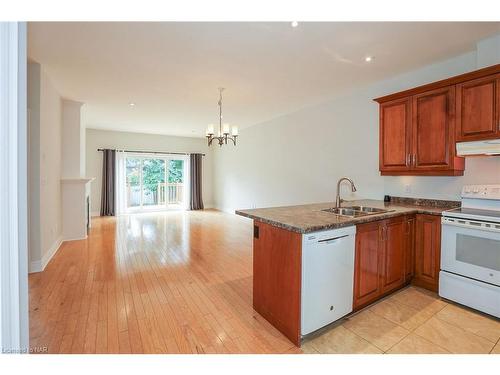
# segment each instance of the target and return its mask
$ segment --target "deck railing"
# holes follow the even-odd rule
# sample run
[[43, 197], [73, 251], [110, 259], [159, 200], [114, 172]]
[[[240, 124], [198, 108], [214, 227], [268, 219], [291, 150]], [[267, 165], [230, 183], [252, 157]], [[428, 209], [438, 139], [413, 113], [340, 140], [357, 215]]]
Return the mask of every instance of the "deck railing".
[[[145, 193], [142, 198], [142, 205], [179, 205], [183, 203], [184, 197], [184, 184], [180, 183], [158, 183], [156, 191], [145, 190]], [[141, 190], [140, 186], [135, 186], [127, 185], [127, 201], [129, 207], [136, 207], [141, 205]]]

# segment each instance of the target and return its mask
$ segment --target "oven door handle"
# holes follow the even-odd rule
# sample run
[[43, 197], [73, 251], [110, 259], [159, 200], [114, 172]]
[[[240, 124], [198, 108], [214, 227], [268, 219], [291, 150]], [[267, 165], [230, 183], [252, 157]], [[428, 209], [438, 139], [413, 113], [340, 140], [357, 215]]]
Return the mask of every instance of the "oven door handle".
[[[442, 220], [442, 225], [447, 225], [456, 227], [460, 227], [469, 229], [473, 229], [481, 231], [486, 231], [496, 233], [500, 233], [500, 228], [495, 228], [500, 226], [499, 224], [491, 223], [483, 223], [475, 221], [459, 219], [451, 219], [443, 217]], [[458, 220], [466, 222], [464, 223], [457, 222]], [[489, 224], [490, 226], [486, 228], [485, 224]], [[471, 223], [479, 223], [478, 225], [470, 224]]]

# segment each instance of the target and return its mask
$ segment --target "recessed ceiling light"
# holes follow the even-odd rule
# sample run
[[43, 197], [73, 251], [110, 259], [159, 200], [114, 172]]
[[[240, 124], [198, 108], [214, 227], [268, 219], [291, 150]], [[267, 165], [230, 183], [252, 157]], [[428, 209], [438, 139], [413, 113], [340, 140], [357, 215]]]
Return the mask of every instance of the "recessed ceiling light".
[[366, 62], [371, 62], [373, 60], [373, 56], [366, 56], [365, 59]]
[[129, 104], [130, 107], [134, 107], [135, 105], [135, 103], [131, 102]]
[[298, 25], [298, 21], [292, 21], [291, 24], [292, 27], [296, 28]]

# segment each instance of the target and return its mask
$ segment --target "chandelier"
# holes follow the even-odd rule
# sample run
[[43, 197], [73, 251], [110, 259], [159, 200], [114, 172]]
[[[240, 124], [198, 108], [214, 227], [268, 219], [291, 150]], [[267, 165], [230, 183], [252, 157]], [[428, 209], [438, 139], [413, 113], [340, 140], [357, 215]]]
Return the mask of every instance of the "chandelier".
[[206, 135], [208, 142], [209, 147], [215, 139], [217, 141], [220, 147], [221, 146], [228, 143], [228, 140], [232, 141], [235, 146], [238, 134], [238, 130], [237, 126], [232, 126], [230, 134], [230, 125], [226, 123], [222, 125], [222, 93], [224, 90], [224, 88], [219, 88], [219, 99], [218, 103], [219, 109], [219, 127], [217, 136], [215, 136], [214, 128], [213, 124], [208, 125]]

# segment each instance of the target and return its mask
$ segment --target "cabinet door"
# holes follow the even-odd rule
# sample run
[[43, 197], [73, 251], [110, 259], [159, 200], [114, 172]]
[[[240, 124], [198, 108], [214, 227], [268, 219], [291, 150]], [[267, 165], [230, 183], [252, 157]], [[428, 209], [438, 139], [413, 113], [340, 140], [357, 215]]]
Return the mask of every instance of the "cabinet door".
[[362, 224], [357, 226], [355, 256], [354, 294], [353, 305], [355, 309], [363, 306], [377, 299], [380, 295], [379, 270], [379, 258], [380, 240], [382, 233], [382, 222], [375, 222], [373, 223]]
[[409, 281], [413, 278], [414, 274], [415, 264], [415, 227], [416, 221], [415, 216], [410, 216], [405, 219], [406, 232], [405, 263], [405, 282]]
[[438, 281], [440, 266], [441, 232], [441, 220], [440, 216], [418, 214], [416, 220], [416, 254], [415, 273], [414, 284], [434, 291], [438, 291]]
[[379, 166], [381, 171], [404, 170], [409, 167], [409, 161], [411, 142], [411, 103], [410, 98], [403, 98], [405, 99], [384, 103], [380, 105], [380, 145]]
[[382, 240], [383, 242], [381, 254], [381, 268], [380, 273], [381, 289], [381, 293], [385, 293], [402, 286], [405, 281], [405, 259], [406, 237], [405, 229], [406, 229], [405, 221], [404, 217], [399, 217], [390, 220], [386, 220], [382, 230]]
[[500, 74], [499, 74], [462, 83], [456, 86], [456, 95], [457, 101], [456, 108], [457, 114], [456, 135], [457, 141], [469, 141], [500, 137], [499, 131], [500, 123], [499, 115], [500, 97], [499, 88]]
[[454, 86], [444, 88], [435, 90], [416, 95], [412, 98], [412, 125], [413, 129], [412, 166], [414, 170], [420, 170], [424, 171], [435, 170], [444, 170], [453, 169], [455, 150], [454, 137], [454, 113], [455, 103]]

